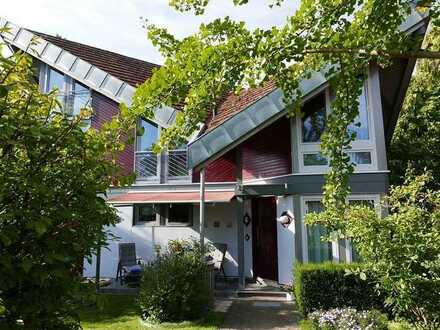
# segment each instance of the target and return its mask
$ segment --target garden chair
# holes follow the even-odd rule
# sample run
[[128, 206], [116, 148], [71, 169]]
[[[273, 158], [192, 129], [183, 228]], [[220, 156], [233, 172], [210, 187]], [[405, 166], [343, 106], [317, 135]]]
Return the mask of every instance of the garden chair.
[[140, 279], [141, 273], [141, 259], [136, 257], [136, 250], [135, 243], [119, 243], [119, 258], [117, 272], [116, 276], [116, 280], [120, 279], [121, 286], [125, 282], [123, 281], [127, 282], [128, 277], [131, 279], [135, 278]]

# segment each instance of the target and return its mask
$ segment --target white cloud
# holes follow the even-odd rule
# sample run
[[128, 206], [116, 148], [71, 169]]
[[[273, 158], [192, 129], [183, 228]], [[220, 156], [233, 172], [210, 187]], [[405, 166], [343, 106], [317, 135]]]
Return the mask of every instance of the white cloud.
[[268, 0], [251, 0], [249, 5], [241, 7], [234, 7], [231, 0], [216, 0], [211, 3], [203, 17], [196, 17], [190, 13], [179, 13], [168, 6], [168, 0], [80, 0], [70, 1], [48, 0], [15, 0], [1, 3], [1, 16], [21, 26], [49, 34], [59, 34], [68, 39], [110, 50], [157, 63], [163, 62], [161, 56], [146, 38], [146, 33], [142, 26], [141, 16], [156, 24], [167, 28], [180, 38], [196, 31], [201, 22], [207, 22], [219, 17], [229, 16], [237, 20], [244, 20], [250, 28], [261, 27], [268, 27], [282, 24], [288, 16], [297, 8], [298, 0], [289, 0], [280, 8], [268, 9]]

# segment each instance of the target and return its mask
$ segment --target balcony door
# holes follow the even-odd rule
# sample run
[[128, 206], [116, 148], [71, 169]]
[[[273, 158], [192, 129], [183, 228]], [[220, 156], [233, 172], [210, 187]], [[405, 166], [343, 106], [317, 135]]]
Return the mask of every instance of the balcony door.
[[139, 134], [136, 139], [135, 168], [138, 180], [158, 181], [160, 178], [160, 155], [155, 153], [152, 151], [154, 144], [158, 141], [160, 134], [160, 128], [155, 124], [146, 120], [142, 119], [139, 122]]

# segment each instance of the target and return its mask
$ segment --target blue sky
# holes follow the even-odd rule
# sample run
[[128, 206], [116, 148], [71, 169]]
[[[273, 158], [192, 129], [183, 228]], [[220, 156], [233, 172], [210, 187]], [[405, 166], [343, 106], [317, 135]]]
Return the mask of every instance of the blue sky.
[[141, 16], [160, 26], [168, 28], [170, 32], [180, 37], [194, 33], [202, 21], [207, 22], [217, 17], [230, 16], [235, 19], [245, 21], [250, 28], [258, 27], [267, 27], [283, 24], [287, 16], [291, 15], [297, 6], [298, 0], [289, 0], [280, 8], [268, 9], [269, 0], [250, 0], [250, 4], [237, 8], [232, 5], [232, 0], [213, 0], [204, 16], [199, 18], [190, 13], [179, 13], [168, 6], [168, 0], [76, 0], [72, 1], [64, 0], [14, 0], [3, 2], [1, 6], [1, 15], [15, 24], [49, 34], [59, 34], [68, 39], [121, 53], [127, 55], [161, 64], [162, 60], [160, 55], [149, 42], [146, 37], [146, 33], [142, 26]]

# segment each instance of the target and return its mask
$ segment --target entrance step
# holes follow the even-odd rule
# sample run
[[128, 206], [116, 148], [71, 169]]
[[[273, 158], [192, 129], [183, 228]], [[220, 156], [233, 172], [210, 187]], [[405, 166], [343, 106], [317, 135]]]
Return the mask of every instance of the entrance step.
[[291, 301], [292, 299], [291, 294], [287, 292], [283, 291], [262, 290], [258, 290], [244, 289], [246, 290], [241, 290], [237, 291], [237, 297], [242, 298], [248, 298], [256, 300], [282, 301]]

